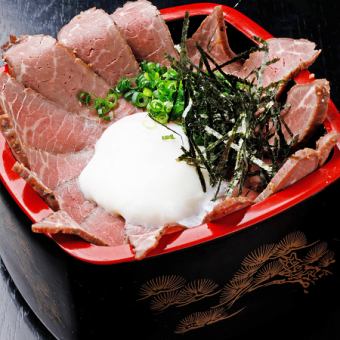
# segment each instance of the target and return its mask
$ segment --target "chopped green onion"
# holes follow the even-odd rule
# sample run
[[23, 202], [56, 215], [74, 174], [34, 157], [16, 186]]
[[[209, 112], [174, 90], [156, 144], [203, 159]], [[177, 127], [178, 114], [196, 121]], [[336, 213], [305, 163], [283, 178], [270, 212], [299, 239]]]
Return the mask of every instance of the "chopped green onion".
[[107, 121], [111, 121], [112, 118], [108, 115], [107, 115], [103, 117], [102, 118], [102, 119]]
[[166, 135], [162, 136], [162, 140], [174, 140], [175, 138], [173, 134], [169, 134], [171, 135]]
[[160, 65], [158, 72], [163, 76], [167, 71], [167, 67], [166, 66], [162, 66]]
[[114, 107], [117, 105], [118, 101], [118, 95], [115, 93], [109, 93], [107, 97], [106, 98], [108, 101], [112, 103]]
[[169, 101], [167, 101], [163, 103], [164, 110], [166, 113], [170, 113], [173, 107], [173, 103]]
[[150, 81], [151, 80], [149, 75], [150, 74], [146, 72], [145, 71], [143, 75], [146, 80]]
[[147, 109], [148, 107], [148, 111], [149, 109], [151, 113], [157, 113], [162, 111], [163, 109], [163, 104], [161, 100], [155, 99], [150, 102], [149, 103]]
[[88, 105], [90, 104], [91, 100], [91, 95], [87, 92], [79, 92], [78, 97], [79, 100], [81, 104]]
[[169, 117], [167, 113], [163, 112], [158, 112], [160, 113], [151, 113], [152, 118], [161, 124], [167, 124], [169, 120]]
[[[142, 61], [140, 65], [141, 71], [134, 79], [122, 78], [115, 87], [111, 88], [105, 98], [96, 98], [94, 101], [94, 107], [101, 118], [107, 117], [109, 112], [113, 110], [117, 106], [119, 98], [123, 96], [123, 98], [130, 102], [135, 106], [141, 108], [146, 108], [152, 117], [158, 121], [166, 124], [170, 120], [179, 120], [184, 109], [184, 98], [182, 82], [179, 80], [180, 76], [179, 72], [173, 68], [167, 67], [154, 62]], [[79, 100], [87, 105], [92, 101], [91, 96], [85, 92], [79, 94]], [[109, 121], [109, 118], [104, 119]]]
[[115, 90], [117, 91], [115, 92], [121, 93], [125, 92], [131, 89], [132, 87], [131, 81], [130, 80], [126, 78], [122, 78], [118, 83]]
[[160, 98], [169, 99], [167, 100], [172, 99], [173, 95], [176, 91], [177, 87], [176, 81], [167, 81], [167, 80], [159, 83], [158, 86], [157, 91], [158, 89], [158, 97]]
[[173, 80], [167, 80], [165, 83], [166, 86], [169, 91], [175, 92], [177, 89], [177, 82]]
[[138, 107], [146, 107], [149, 101], [149, 99], [141, 93], [139, 92], [134, 92], [131, 100], [134, 105]]
[[248, 91], [249, 93], [250, 89], [250, 86], [246, 84], [240, 82], [236, 82], [236, 88], [243, 91]]
[[148, 88], [144, 88], [143, 91], [143, 95], [147, 97], [152, 97], [153, 93], [152, 90], [151, 90]]
[[124, 94], [124, 98], [129, 101], [133, 100], [132, 99], [132, 97], [135, 91], [133, 90], [131, 90], [129, 91]]
[[154, 91], [153, 92], [153, 97], [157, 99], [160, 99], [161, 97], [160, 91], [156, 90]]
[[177, 80], [178, 78], [178, 72], [175, 70], [171, 68], [169, 68], [162, 76], [164, 79], [169, 80]]
[[173, 112], [177, 119], [178, 118], [182, 115], [182, 114], [184, 110], [184, 102], [183, 100], [181, 101], [177, 101], [173, 107]]
[[137, 76], [136, 80], [136, 84], [138, 89], [142, 89], [146, 87], [149, 87], [151, 85], [150, 81], [146, 78], [144, 74], [141, 74]]
[[109, 112], [114, 108], [114, 104], [106, 99], [102, 98], [96, 98], [94, 103], [94, 107], [96, 110], [98, 115], [101, 117], [105, 115]]
[[156, 64], [152, 62], [143, 61], [141, 64], [141, 69], [146, 72], [151, 72], [155, 71], [156, 67]]

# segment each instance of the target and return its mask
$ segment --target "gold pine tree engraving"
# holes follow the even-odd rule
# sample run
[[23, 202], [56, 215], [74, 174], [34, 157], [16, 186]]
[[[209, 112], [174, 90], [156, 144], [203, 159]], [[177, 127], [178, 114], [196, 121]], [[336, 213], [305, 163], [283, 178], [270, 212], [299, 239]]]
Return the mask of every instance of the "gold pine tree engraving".
[[198, 279], [200, 280], [195, 280], [188, 283], [181, 291], [178, 296], [178, 301], [177, 306], [184, 306], [200, 300], [211, 296], [215, 295], [221, 291], [218, 289], [218, 285], [213, 281], [209, 279]]
[[150, 302], [150, 308], [154, 311], [163, 311], [168, 308], [177, 304], [178, 300], [179, 289], [175, 291], [173, 291], [161, 293], [153, 297]]
[[150, 299], [150, 309], [156, 312], [163, 312], [170, 307], [180, 308], [204, 299], [218, 295], [219, 303], [211, 306], [208, 310], [191, 313], [180, 320], [176, 328], [175, 333], [185, 333], [233, 317], [238, 314], [245, 308], [234, 308], [241, 301], [243, 297], [259, 289], [275, 285], [298, 284], [302, 287], [304, 292], [308, 294], [308, 288], [322, 277], [332, 274], [328, 267], [335, 262], [335, 253], [328, 249], [327, 243], [318, 241], [309, 244], [306, 237], [300, 230], [287, 235], [276, 244], [264, 244], [248, 254], [243, 260], [240, 267], [226, 284], [220, 289], [219, 285], [211, 279], [203, 278], [187, 282], [183, 277], [176, 275], [168, 275], [157, 277], [146, 282], [140, 289], [140, 300]]
[[155, 311], [163, 311], [168, 308], [172, 306], [176, 306], [178, 307], [185, 306], [211, 296], [218, 294], [221, 291], [217, 288], [220, 287], [213, 281], [209, 279], [197, 279], [189, 282], [184, 286], [179, 289], [160, 293], [153, 296], [150, 302], [150, 308]]
[[180, 321], [176, 328], [175, 333], [182, 334], [194, 329], [201, 328], [205, 326], [213, 324], [220, 321], [225, 320], [232, 317], [241, 312], [243, 308], [237, 311], [232, 313], [228, 313], [222, 306], [218, 308], [212, 308], [206, 311], [201, 312], [197, 312], [190, 314], [184, 318]]
[[183, 277], [176, 275], [165, 275], [163, 276], [157, 277], [148, 281], [142, 285], [139, 292], [140, 300], [146, 299], [159, 294], [173, 291], [177, 290], [181, 288], [185, 285], [186, 281]]

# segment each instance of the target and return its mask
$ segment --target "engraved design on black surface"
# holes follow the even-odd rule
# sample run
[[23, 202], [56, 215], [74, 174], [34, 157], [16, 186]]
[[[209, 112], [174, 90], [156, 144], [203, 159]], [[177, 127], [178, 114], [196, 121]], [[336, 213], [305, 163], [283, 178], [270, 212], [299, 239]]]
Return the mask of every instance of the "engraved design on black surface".
[[234, 307], [241, 301], [243, 297], [259, 289], [275, 285], [300, 284], [306, 294], [310, 286], [323, 277], [333, 273], [327, 268], [335, 262], [335, 253], [329, 249], [326, 242], [316, 241], [309, 244], [304, 233], [297, 231], [288, 234], [276, 244], [264, 244], [249, 253], [243, 260], [240, 267], [228, 282], [221, 287], [211, 279], [203, 278], [187, 282], [183, 277], [176, 275], [168, 275], [157, 277], [145, 283], [140, 290], [141, 299], [150, 298], [150, 309], [155, 312], [162, 312], [171, 307], [180, 308], [219, 294], [217, 304], [213, 304], [206, 310], [191, 313], [180, 319], [174, 333], [183, 333], [228, 319], [240, 313], [245, 307]]
[[175, 332], [181, 334], [189, 331], [195, 329], [210, 325], [220, 321], [225, 320], [234, 316], [241, 312], [245, 308], [242, 308], [230, 314], [226, 309], [222, 307], [217, 308], [212, 308], [206, 311], [200, 312], [195, 312], [187, 316], [180, 321], [177, 326]]
[[219, 286], [213, 281], [209, 279], [197, 279], [189, 282], [183, 287], [175, 291], [167, 292], [159, 294], [153, 297], [150, 302], [150, 308], [155, 311], [162, 311], [172, 306], [176, 306], [178, 307], [185, 306], [203, 299], [218, 294], [220, 291]]
[[174, 291], [179, 289], [185, 285], [186, 281], [183, 277], [176, 275], [166, 275], [157, 277], [148, 281], [142, 285], [139, 292], [140, 300], [146, 299], [159, 294]]

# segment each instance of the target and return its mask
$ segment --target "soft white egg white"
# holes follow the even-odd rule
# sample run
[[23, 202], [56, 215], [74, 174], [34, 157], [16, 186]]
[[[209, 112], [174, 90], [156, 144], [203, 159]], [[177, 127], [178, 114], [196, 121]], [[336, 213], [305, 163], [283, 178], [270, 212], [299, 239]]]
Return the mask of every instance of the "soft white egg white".
[[[86, 198], [95, 202], [109, 212], [121, 215], [128, 224], [155, 227], [176, 223], [189, 227], [199, 225], [207, 212], [211, 210], [213, 191], [210, 186], [204, 194], [195, 168], [182, 161], [176, 160], [183, 152], [180, 147], [187, 146], [188, 142], [181, 126], [172, 123], [168, 125], [175, 133], [155, 122], [144, 111], [124, 118], [111, 125], [103, 134], [96, 144], [94, 156], [82, 172], [79, 178], [79, 183], [81, 190]], [[162, 138], [170, 135], [174, 138]]]

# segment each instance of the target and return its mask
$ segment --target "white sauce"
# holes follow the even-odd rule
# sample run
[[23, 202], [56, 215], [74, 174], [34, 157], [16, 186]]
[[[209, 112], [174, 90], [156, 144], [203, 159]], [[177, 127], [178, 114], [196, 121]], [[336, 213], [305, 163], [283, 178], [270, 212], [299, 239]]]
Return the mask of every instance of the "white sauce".
[[[211, 198], [213, 193], [210, 188], [208, 195], [204, 193], [197, 175], [195, 168], [182, 161], [176, 161], [181, 154], [182, 140], [187, 147], [187, 139], [181, 127], [175, 124], [169, 124], [170, 128], [176, 131], [182, 138], [154, 121], [148, 117], [147, 113], [141, 112], [126, 117], [111, 125], [103, 134], [96, 144], [94, 156], [79, 176], [79, 182], [81, 190], [87, 199], [92, 200], [109, 212], [119, 214], [124, 217], [127, 223], [134, 225], [140, 225], [154, 227], [177, 222], [188, 226], [192, 226], [200, 224], [205, 214], [212, 206]], [[173, 134], [174, 139], [163, 140], [162, 136]]]

